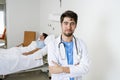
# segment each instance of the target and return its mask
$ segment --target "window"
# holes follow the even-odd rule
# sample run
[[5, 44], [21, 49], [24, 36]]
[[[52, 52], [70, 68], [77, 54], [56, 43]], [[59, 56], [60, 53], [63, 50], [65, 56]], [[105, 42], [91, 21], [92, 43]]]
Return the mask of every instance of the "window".
[[4, 11], [0, 11], [0, 35], [2, 35], [4, 31], [5, 25], [5, 23], [4, 20], [5, 22], [4, 17]]

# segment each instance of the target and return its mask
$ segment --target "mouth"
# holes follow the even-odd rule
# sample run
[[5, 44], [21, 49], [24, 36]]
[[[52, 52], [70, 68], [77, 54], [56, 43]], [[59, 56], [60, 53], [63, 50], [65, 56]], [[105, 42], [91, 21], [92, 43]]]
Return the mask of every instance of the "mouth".
[[67, 30], [66, 33], [72, 33], [72, 31], [71, 30]]

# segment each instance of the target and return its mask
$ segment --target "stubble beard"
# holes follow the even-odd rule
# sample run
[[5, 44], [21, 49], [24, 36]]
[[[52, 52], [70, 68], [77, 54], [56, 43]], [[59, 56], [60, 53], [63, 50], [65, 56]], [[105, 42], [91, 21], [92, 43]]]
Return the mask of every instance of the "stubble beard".
[[74, 34], [72, 33], [66, 33], [68, 34], [64, 33], [64, 34], [66, 37], [70, 37]]

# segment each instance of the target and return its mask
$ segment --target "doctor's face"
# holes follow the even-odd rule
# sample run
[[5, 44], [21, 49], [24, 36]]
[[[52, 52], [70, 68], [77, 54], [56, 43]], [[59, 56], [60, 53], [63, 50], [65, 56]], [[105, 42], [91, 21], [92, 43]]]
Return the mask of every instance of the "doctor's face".
[[62, 23], [61, 22], [62, 34], [63, 34], [68, 37], [72, 36], [76, 27], [76, 24], [73, 18], [65, 17]]

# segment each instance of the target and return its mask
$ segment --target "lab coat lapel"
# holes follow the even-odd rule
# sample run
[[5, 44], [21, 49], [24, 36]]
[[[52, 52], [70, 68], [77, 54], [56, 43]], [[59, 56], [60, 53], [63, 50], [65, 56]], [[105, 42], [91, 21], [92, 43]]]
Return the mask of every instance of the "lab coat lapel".
[[76, 41], [76, 45], [75, 43], [75, 39], [73, 37], [73, 44], [74, 42], [73, 47], [73, 58], [74, 62], [73, 60], [74, 63], [72, 64], [78, 64], [79, 63], [78, 58], [78, 56], [76, 46], [79, 47], [77, 46], [78, 44], [77, 39]]

